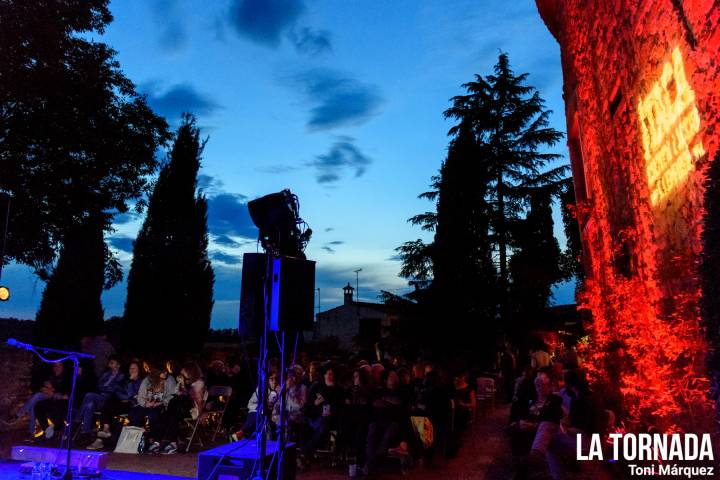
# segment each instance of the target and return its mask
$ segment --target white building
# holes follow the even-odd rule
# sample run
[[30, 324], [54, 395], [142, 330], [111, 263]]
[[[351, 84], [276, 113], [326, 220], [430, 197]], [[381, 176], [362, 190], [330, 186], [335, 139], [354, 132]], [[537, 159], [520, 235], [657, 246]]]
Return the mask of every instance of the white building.
[[349, 283], [343, 288], [344, 296], [344, 304], [318, 314], [314, 332], [314, 340], [320, 340], [330, 337], [338, 338], [340, 348], [349, 349], [356, 340], [373, 342], [392, 334], [399, 328], [400, 316], [385, 304], [366, 302], [357, 302], [353, 300], [354, 289]]

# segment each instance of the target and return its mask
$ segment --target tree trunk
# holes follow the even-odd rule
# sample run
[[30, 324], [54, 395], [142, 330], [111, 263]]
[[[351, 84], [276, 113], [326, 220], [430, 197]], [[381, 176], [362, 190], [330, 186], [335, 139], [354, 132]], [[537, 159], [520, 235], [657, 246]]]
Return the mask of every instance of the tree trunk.
[[507, 262], [507, 247], [506, 236], [504, 202], [504, 187], [502, 170], [498, 173], [497, 184], [498, 212], [497, 227], [499, 258], [499, 264], [500, 276], [499, 280], [500, 302], [500, 316], [503, 323], [507, 321], [507, 287], [508, 283]]

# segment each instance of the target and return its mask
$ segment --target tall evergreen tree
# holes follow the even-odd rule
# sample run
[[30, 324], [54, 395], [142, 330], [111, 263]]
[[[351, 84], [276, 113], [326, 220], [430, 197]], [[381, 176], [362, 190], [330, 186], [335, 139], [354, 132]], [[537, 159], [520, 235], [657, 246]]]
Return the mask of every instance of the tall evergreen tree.
[[470, 125], [466, 124], [460, 126], [451, 142], [446, 160], [441, 167], [437, 199], [437, 218], [432, 256], [433, 272], [433, 293], [436, 297], [437, 314], [444, 312], [457, 322], [456, 329], [477, 331], [480, 327], [487, 333], [489, 320], [494, 319], [496, 273], [492, 260], [489, 238], [489, 211], [486, 199], [488, 176], [486, 165], [481, 159], [480, 150]]
[[481, 161], [485, 164], [488, 173], [487, 200], [490, 207], [490, 226], [493, 233], [493, 242], [498, 255], [500, 313], [503, 319], [507, 318], [508, 252], [512, 240], [510, 226], [519, 219], [526, 206], [531, 189], [542, 186], [557, 186], [567, 171], [567, 166], [546, 169], [559, 155], [542, 151], [542, 147], [553, 146], [562, 138], [562, 134], [549, 126], [550, 110], [545, 109], [544, 102], [535, 88], [526, 84], [528, 73], [515, 75], [510, 66], [508, 56], [502, 52], [494, 69], [494, 74], [483, 77], [477, 74], [474, 81], [463, 85], [469, 94], [453, 97], [453, 106], [445, 112], [445, 116], [459, 121], [450, 134], [457, 133], [464, 124], [470, 124], [479, 146]]
[[198, 129], [192, 116], [186, 115], [177, 131], [169, 162], [162, 167], [148, 206], [146, 218], [134, 244], [132, 264], [128, 279], [128, 291], [124, 316], [124, 347], [139, 352], [177, 352], [200, 351], [210, 325], [214, 278], [207, 251], [208, 240], [207, 225], [207, 200], [197, 192], [197, 178], [204, 142], [200, 141]]
[[552, 217], [552, 196], [550, 190], [539, 188], [530, 193], [530, 209], [526, 217], [515, 224], [513, 233], [515, 251], [509, 262], [509, 268], [512, 279], [510, 291], [513, 319], [512, 325], [516, 332], [526, 331], [528, 327], [539, 327], [537, 322], [544, 317], [544, 310], [549, 304], [552, 286], [564, 276], [561, 270], [561, 250], [553, 232], [554, 223]]
[[103, 309], [101, 303], [101, 295], [105, 281], [104, 272], [108, 250], [103, 238], [103, 221], [97, 216], [87, 218], [66, 236], [57, 264], [46, 285], [34, 327], [34, 340], [42, 345], [60, 347], [73, 347], [81, 335], [93, 335], [103, 325]]

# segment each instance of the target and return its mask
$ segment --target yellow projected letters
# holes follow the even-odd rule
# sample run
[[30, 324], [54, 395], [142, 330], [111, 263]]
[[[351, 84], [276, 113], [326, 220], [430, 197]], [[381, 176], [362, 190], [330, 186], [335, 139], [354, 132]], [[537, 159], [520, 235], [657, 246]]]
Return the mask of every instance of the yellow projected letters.
[[638, 108], [644, 154], [645, 165], [650, 195], [650, 199], [652, 207], [662, 207], [663, 203], [672, 199], [672, 194], [681, 187], [694, 167], [695, 161], [705, 153], [701, 140], [697, 134], [700, 129], [700, 117], [695, 104], [695, 95], [687, 80], [680, 51], [677, 47], [672, 53], [672, 59], [664, 65], [660, 78], [652, 87], [645, 97], [640, 100]]

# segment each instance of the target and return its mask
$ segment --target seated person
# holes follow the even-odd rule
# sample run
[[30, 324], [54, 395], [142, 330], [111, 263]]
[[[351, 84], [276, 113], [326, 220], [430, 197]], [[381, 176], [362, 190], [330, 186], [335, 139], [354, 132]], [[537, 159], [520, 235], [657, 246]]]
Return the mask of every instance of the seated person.
[[[56, 426], [61, 428], [67, 418], [69, 397], [72, 389], [72, 374], [69, 374], [67, 383], [63, 387], [62, 391], [56, 390], [51, 398], [38, 402], [34, 409], [35, 416], [43, 431], [45, 440], [49, 440], [54, 437]], [[80, 399], [84, 398], [84, 394], [95, 388], [96, 380], [92, 359], [82, 358], [78, 364], [77, 379], [73, 406], [74, 410], [80, 407]]]
[[386, 455], [391, 445], [396, 444], [399, 439], [400, 427], [407, 421], [409, 414], [407, 406], [403, 401], [400, 390], [400, 381], [396, 372], [390, 371], [387, 375], [385, 387], [372, 402], [373, 419], [368, 428], [366, 452], [366, 463], [364, 471], [369, 472], [374, 471], [380, 459]]
[[[286, 392], [285, 405], [285, 411], [289, 438], [296, 438], [301, 431], [305, 423], [304, 411], [307, 398], [307, 388], [301, 381], [301, 377], [295, 369], [290, 368], [287, 375], [285, 388]], [[280, 402], [276, 401], [273, 408], [272, 420], [275, 425], [279, 425], [280, 421]]]
[[568, 414], [563, 420], [564, 431], [555, 434], [549, 443], [546, 455], [551, 474], [555, 478], [566, 478], [570, 470], [578, 471], [582, 468], [586, 470], [593, 462], [577, 462], [577, 435], [581, 435], [581, 447], [587, 456], [590, 442], [590, 433], [606, 433], [599, 415], [600, 411], [584, 377], [579, 371], [569, 370], [565, 373], [565, 387], [562, 392], [563, 396], [569, 402]]
[[28, 415], [29, 429], [29, 438], [34, 439], [37, 426], [36, 427], [35, 407], [39, 402], [53, 398], [58, 393], [65, 392], [69, 392], [69, 388], [70, 376], [66, 374], [63, 362], [54, 362], [52, 366], [51, 374], [44, 380], [41, 386], [23, 405], [16, 413], [10, 416], [9, 422], [15, 422], [21, 419], [23, 416]]
[[563, 416], [562, 401], [560, 397], [552, 393], [552, 383], [548, 375], [541, 373], [536, 378], [534, 382], [537, 396], [536, 400], [532, 401], [525, 406], [520, 405], [515, 410], [510, 420], [510, 426], [509, 430], [513, 455], [525, 455], [529, 453], [535, 439], [536, 434], [541, 423], [550, 422], [558, 425]]
[[535, 373], [534, 369], [530, 366], [526, 366], [522, 375], [516, 379], [510, 413], [510, 419], [518, 418], [521, 412], [524, 412], [528, 405], [536, 399], [537, 395], [534, 383]]
[[152, 364], [150, 368], [150, 374], [141, 381], [137, 396], [137, 405], [130, 409], [128, 416], [131, 425], [141, 427], [148, 423], [149, 427], [149, 437], [146, 443], [150, 452], [159, 451], [160, 445], [158, 440], [161, 434], [161, 415], [177, 391], [176, 379], [169, 375], [165, 367], [158, 364]]
[[331, 429], [337, 427], [340, 411], [343, 405], [343, 391], [335, 382], [335, 369], [331, 366], [327, 366], [322, 375], [322, 382], [314, 383], [310, 389], [306, 406], [306, 418], [311, 431], [309, 440], [303, 445], [300, 455], [300, 461], [304, 466], [308, 464], [310, 457], [318, 446], [328, 435]]
[[230, 378], [228, 374], [228, 369], [223, 361], [219, 359], [216, 359], [209, 363], [207, 370], [206, 381], [208, 386], [229, 386]]
[[121, 391], [124, 385], [125, 376], [120, 370], [121, 365], [116, 355], [111, 355], [108, 360], [107, 369], [100, 377], [97, 384], [97, 392], [92, 392], [86, 393], [76, 417], [76, 421], [80, 420], [80, 435], [86, 437], [90, 435], [93, 425], [93, 416], [94, 412], [103, 410], [107, 402]]
[[160, 447], [164, 454], [173, 454], [177, 452], [181, 422], [186, 418], [191, 418], [195, 420], [202, 414], [207, 392], [202, 371], [196, 362], [189, 362], [184, 365], [177, 378], [177, 387], [176, 394], [170, 401], [162, 418], [163, 435]]
[[455, 377], [454, 382], [455, 420], [455, 430], [463, 430], [473, 417], [476, 405], [476, 399], [474, 391], [468, 382], [468, 372], [463, 372]]
[[131, 361], [128, 367], [128, 375], [122, 387], [111, 397], [107, 401], [102, 411], [102, 429], [98, 431], [96, 440], [86, 448], [92, 450], [96, 450], [104, 447], [104, 440], [110, 439], [113, 435], [110, 427], [113, 423], [113, 419], [119, 415], [126, 414], [134, 407], [138, 404], [137, 399], [140, 385], [143, 379], [140, 374], [142, 369], [139, 361]]
[[345, 399], [345, 407], [343, 413], [343, 442], [351, 448], [356, 453], [356, 465], [365, 465], [365, 458], [368, 428], [371, 420], [371, 414], [369, 378], [370, 367], [367, 368], [357, 368], [352, 375], [352, 385], [347, 389]]
[[[260, 399], [257, 388], [251, 396], [247, 404], [248, 412], [246, 420], [241, 429], [230, 436], [230, 441], [236, 441], [249, 436], [256, 432], [257, 424], [257, 410]], [[268, 378], [268, 387], [266, 392], [267, 410], [271, 412], [278, 400], [279, 390], [278, 372], [271, 372]]]

